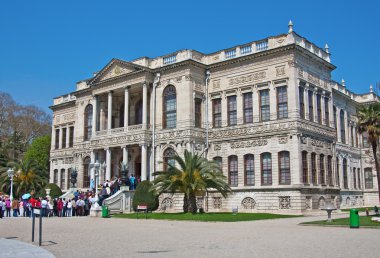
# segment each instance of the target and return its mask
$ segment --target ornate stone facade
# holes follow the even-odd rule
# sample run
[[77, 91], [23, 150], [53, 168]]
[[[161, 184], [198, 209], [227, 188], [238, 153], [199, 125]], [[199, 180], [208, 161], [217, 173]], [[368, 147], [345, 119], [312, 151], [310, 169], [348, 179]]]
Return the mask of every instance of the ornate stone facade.
[[[232, 194], [226, 199], [211, 191], [207, 196], [197, 196], [197, 206], [208, 211], [223, 211], [238, 207], [239, 211], [303, 213], [319, 210], [327, 200], [338, 206], [370, 205], [375, 201], [378, 187], [373, 177], [373, 162], [364, 136], [357, 133], [356, 109], [361, 105], [377, 101], [377, 96], [372, 92], [360, 95], [351, 92], [343, 85], [331, 80], [331, 72], [336, 68], [330, 61], [330, 54], [292, 31], [287, 34], [272, 37], [208, 55], [192, 50], [184, 50], [162, 57], [150, 59], [145, 57], [129, 62], [113, 59], [93, 77], [79, 82], [75, 91], [54, 99], [50, 181], [58, 184], [64, 189], [68, 188], [70, 170], [76, 168], [78, 172], [78, 187], [87, 188], [95, 175], [89, 164], [98, 161], [105, 164], [105, 169], [100, 171], [100, 181], [120, 175], [120, 162], [128, 164], [128, 171], [142, 180], [151, 180], [153, 171], [162, 170], [174, 152], [182, 155], [185, 150], [206, 154], [208, 158], [218, 161], [233, 190]], [[182, 210], [182, 197], [178, 195], [167, 195], [159, 197], [161, 210]]]

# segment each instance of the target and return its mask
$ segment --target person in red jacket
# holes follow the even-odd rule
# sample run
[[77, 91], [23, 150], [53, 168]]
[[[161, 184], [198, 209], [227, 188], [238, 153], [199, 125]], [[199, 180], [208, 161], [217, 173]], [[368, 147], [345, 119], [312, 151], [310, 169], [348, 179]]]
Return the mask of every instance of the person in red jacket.
[[63, 202], [61, 198], [58, 200], [57, 206], [58, 212], [58, 216], [61, 217], [62, 215], [63, 206]]

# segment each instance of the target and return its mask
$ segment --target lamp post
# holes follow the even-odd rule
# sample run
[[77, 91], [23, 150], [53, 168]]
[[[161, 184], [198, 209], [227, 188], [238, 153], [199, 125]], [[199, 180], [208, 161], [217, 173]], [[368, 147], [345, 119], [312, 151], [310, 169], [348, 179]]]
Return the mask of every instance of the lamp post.
[[11, 168], [10, 167], [7, 171], [8, 177], [10, 177], [11, 183], [10, 198], [11, 201], [13, 201], [13, 184], [14, 170]]

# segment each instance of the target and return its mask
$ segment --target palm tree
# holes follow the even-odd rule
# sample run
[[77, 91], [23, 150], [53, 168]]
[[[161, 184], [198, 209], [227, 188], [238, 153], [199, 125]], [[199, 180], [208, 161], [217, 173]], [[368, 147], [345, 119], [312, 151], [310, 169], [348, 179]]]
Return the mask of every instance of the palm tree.
[[225, 198], [231, 190], [226, 181], [226, 177], [222, 174], [219, 166], [216, 162], [207, 160], [199, 155], [191, 153], [186, 150], [184, 154], [184, 159], [177, 154], [172, 158], [178, 163], [178, 167], [176, 164], [168, 163], [168, 167], [167, 171], [162, 171], [154, 173], [157, 176], [153, 183], [154, 183], [153, 189], [159, 194], [166, 192], [174, 193], [179, 192], [184, 194], [183, 204], [183, 212], [189, 212], [196, 213], [197, 209], [196, 200], [196, 194], [203, 194], [210, 189], [214, 189], [220, 193]]
[[371, 104], [363, 107], [359, 109], [357, 114], [358, 116], [358, 131], [361, 133], [368, 133], [368, 141], [371, 145], [376, 168], [377, 180], [379, 191], [379, 203], [380, 201], [380, 167], [377, 156], [377, 151], [379, 142], [380, 132], [380, 104]]
[[5, 190], [3, 191], [9, 192], [10, 188], [10, 179], [5, 171], [10, 167], [14, 168], [15, 174], [13, 179], [14, 195], [19, 196], [24, 193], [35, 192], [41, 189], [48, 181], [41, 176], [41, 172], [36, 164], [32, 161], [22, 162], [11, 162], [7, 164], [7, 167], [2, 168], [0, 178], [0, 189]]

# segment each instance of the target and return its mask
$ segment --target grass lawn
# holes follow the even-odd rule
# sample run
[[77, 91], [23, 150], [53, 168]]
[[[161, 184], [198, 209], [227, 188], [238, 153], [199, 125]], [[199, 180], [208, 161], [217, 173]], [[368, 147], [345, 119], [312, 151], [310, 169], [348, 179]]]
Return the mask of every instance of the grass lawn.
[[[333, 219], [333, 222], [329, 223], [325, 221], [327, 220], [318, 221], [314, 221], [301, 223], [302, 224], [306, 224], [310, 225], [310, 224], [314, 225], [329, 226], [344, 226], [349, 227], [349, 217], [347, 218]], [[380, 228], [380, 223], [371, 221], [372, 216], [366, 217], [368, 216], [360, 216], [359, 219], [360, 219], [359, 222], [360, 227], [367, 227]]]
[[[259, 220], [270, 219], [287, 218], [298, 217], [300, 216], [292, 215], [269, 214], [265, 213], [239, 213], [235, 215], [231, 213], [205, 213], [201, 214], [181, 213], [147, 213], [147, 219], [168, 220], [196, 221], [217, 222], [227, 222], [248, 221]], [[136, 219], [137, 217], [136, 213], [132, 213], [128, 214], [115, 214], [111, 217], [117, 218], [121, 218]], [[139, 219], [145, 219], [145, 214], [141, 213], [137, 215]]]

